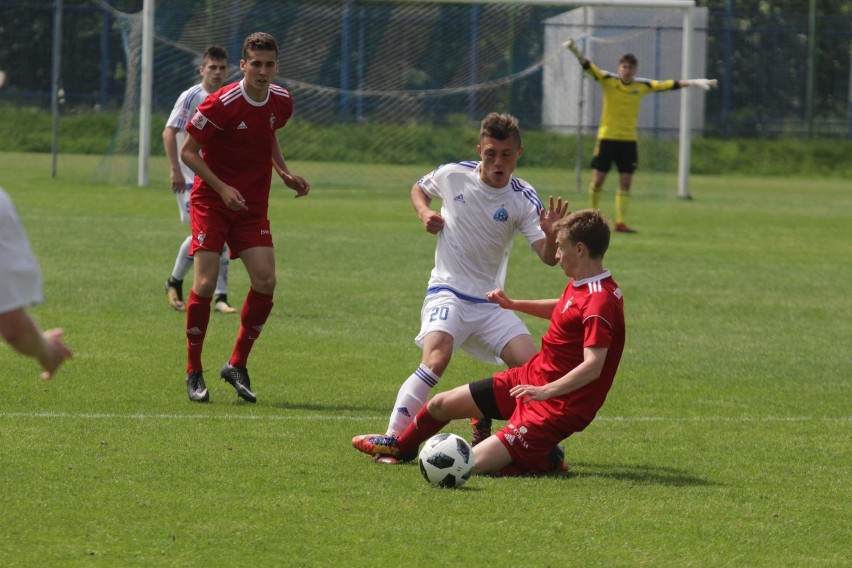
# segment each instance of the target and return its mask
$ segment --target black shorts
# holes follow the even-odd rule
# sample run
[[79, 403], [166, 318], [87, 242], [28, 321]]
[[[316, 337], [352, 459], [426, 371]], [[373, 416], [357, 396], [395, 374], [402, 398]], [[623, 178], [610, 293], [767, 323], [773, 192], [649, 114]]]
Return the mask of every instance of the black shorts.
[[493, 381], [493, 377], [488, 378], [473, 382], [468, 384], [473, 400], [486, 418], [505, 420], [498, 408], [494, 394]]
[[608, 173], [614, 161], [619, 173], [632, 174], [638, 168], [638, 154], [636, 141], [631, 141], [609, 140], [604, 139], [596, 141], [595, 152], [591, 164], [593, 169]]

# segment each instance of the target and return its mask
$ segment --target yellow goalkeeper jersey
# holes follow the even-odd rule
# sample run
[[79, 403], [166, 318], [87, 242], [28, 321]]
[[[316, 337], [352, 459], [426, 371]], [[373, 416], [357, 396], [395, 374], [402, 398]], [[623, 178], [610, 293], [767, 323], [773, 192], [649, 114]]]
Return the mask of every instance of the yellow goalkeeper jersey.
[[675, 80], [669, 80], [661, 81], [637, 78], [630, 84], [623, 83], [617, 74], [602, 70], [589, 61], [584, 67], [586, 73], [596, 80], [601, 85], [603, 97], [603, 108], [597, 138], [601, 139], [627, 141], [637, 141], [637, 123], [642, 98], [649, 93], [677, 89], [679, 83]]

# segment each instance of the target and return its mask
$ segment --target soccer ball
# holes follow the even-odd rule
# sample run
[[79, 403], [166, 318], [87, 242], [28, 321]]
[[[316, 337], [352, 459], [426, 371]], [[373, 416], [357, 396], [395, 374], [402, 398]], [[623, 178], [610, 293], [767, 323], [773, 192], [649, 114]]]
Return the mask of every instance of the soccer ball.
[[460, 487], [470, 478], [474, 465], [474, 457], [471, 446], [464, 439], [457, 435], [449, 433], [441, 433], [427, 440], [420, 452], [418, 459], [420, 470], [424, 478], [434, 486], [451, 488]]

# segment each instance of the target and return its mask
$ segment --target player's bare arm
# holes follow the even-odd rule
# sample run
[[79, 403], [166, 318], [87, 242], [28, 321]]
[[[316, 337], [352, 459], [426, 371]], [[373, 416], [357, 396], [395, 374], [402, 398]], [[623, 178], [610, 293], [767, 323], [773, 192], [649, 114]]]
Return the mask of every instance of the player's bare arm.
[[40, 375], [43, 380], [51, 379], [62, 363], [73, 356], [71, 350], [63, 342], [63, 330], [59, 328], [42, 331], [34, 320], [25, 309], [19, 308], [6, 313], [0, 314], [0, 336], [9, 343], [11, 347], [21, 354], [35, 358], [44, 370]]
[[441, 215], [430, 208], [431, 199], [422, 189], [418, 184], [414, 184], [411, 191], [411, 198], [413, 206], [426, 230], [432, 234], [437, 234], [443, 229], [445, 221]]
[[186, 191], [186, 184], [178, 159], [177, 136], [178, 129], [174, 127], [166, 126], [163, 131], [162, 135], [165, 151], [170, 167], [170, 180], [172, 192], [181, 193]]
[[540, 401], [564, 395], [577, 390], [597, 379], [600, 375], [608, 352], [608, 348], [594, 347], [586, 347], [584, 351], [584, 361], [561, 378], [544, 386], [523, 385], [517, 385], [510, 390], [510, 395], [522, 399], [523, 402]]
[[493, 303], [497, 303], [501, 308], [517, 311], [545, 319], [550, 319], [554, 308], [558, 302], [558, 299], [522, 300], [513, 300], [501, 289], [496, 289], [486, 293], [486, 298]]
[[291, 173], [287, 166], [279, 145], [273, 143], [272, 156], [273, 168], [282, 179], [286, 186], [292, 189], [296, 192], [296, 198], [308, 195], [310, 188], [310, 184], [305, 178]]
[[204, 161], [200, 154], [201, 146], [192, 136], [188, 136], [181, 150], [181, 157], [184, 163], [200, 177], [215, 191], [219, 194], [226, 206], [230, 209], [235, 211], [248, 209], [245, 204], [245, 200], [241, 193], [235, 188], [223, 182], [210, 168]]

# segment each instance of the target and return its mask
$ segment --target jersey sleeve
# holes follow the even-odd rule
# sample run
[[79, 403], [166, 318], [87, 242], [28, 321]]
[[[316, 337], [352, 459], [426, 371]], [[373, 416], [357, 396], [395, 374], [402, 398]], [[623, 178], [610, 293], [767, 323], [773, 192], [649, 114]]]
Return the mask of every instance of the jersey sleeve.
[[650, 88], [653, 92], [656, 92], [672, 90], [678, 88], [678, 81], [672, 79], [670, 80], [665, 80], [661, 81], [657, 80], [649, 80], [648, 84]]
[[277, 106], [277, 113], [280, 117], [281, 120], [276, 121], [274, 127], [276, 130], [284, 127], [293, 115], [294, 109], [294, 104], [292, 96], [288, 90], [275, 84], [274, 88], [271, 88], [271, 93], [276, 95], [275, 99]]
[[520, 192], [523, 196], [524, 215], [522, 217], [522, 221], [518, 229], [530, 245], [547, 237], [546, 236], [540, 225], [540, 212], [543, 210], [544, 206], [533, 187], [518, 179], [522, 183], [524, 187]]
[[439, 182], [440, 175], [440, 171], [443, 166], [439, 166], [439, 167], [423, 176], [417, 181], [417, 185], [419, 185], [426, 195], [432, 198], [437, 198], [442, 199], [441, 188], [443, 184]]
[[613, 339], [613, 326], [616, 320], [615, 308], [608, 292], [603, 291], [593, 294], [583, 315], [584, 337], [583, 344], [584, 348], [591, 347], [609, 348]]
[[225, 111], [224, 106], [218, 98], [211, 96], [199, 105], [191, 120], [186, 126], [186, 130], [199, 144], [203, 145], [223, 131], [226, 125], [227, 118]]
[[166, 122], [166, 127], [169, 127], [183, 129], [189, 120], [189, 108], [186, 103], [189, 91], [184, 91], [178, 98]]
[[583, 66], [585, 73], [594, 79], [599, 82], [603, 79], [611, 75], [609, 72], [602, 70], [589, 60], [586, 65]]

